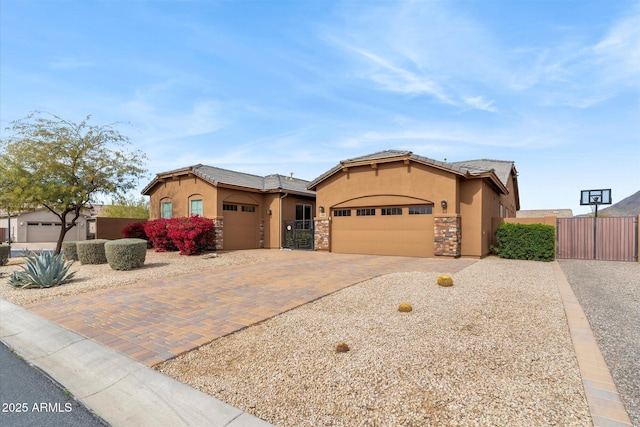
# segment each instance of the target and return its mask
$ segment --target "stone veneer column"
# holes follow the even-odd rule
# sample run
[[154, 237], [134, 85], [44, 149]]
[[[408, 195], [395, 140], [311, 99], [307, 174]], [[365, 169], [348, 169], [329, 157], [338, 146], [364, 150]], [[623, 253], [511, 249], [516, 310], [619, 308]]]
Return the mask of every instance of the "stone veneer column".
[[214, 240], [215, 250], [223, 250], [223, 234], [224, 236], [223, 227], [223, 217], [218, 217], [213, 219], [214, 223]]
[[461, 218], [458, 214], [454, 216], [434, 216], [434, 256], [444, 256], [459, 257], [461, 254]]
[[265, 246], [264, 224], [264, 219], [260, 219], [259, 232], [259, 248], [264, 248]]
[[314, 219], [314, 249], [328, 251], [329, 249], [329, 230], [330, 224], [329, 219], [325, 218], [320, 219]]

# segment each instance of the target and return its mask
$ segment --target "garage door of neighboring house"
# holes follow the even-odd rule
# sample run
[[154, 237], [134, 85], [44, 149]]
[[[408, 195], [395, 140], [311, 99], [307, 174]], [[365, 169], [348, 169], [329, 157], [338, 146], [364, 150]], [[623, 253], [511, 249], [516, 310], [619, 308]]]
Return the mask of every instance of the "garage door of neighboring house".
[[333, 209], [330, 234], [331, 251], [342, 253], [429, 257], [434, 257], [434, 240], [432, 206], [400, 206], [390, 207], [353, 208]]
[[[60, 234], [60, 223], [42, 222], [27, 222], [27, 233], [26, 242], [56, 242]], [[71, 241], [78, 240], [78, 225], [67, 232], [64, 241]]]
[[223, 248], [226, 250], [252, 249], [259, 248], [259, 218], [257, 206], [234, 203], [225, 203], [223, 206], [223, 214], [224, 218], [223, 227]]

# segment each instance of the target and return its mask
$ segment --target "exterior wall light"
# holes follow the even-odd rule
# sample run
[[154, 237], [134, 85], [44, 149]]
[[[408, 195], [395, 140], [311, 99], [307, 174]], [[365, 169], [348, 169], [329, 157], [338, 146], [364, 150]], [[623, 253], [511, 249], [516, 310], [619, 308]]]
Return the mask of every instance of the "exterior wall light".
[[325, 213], [325, 209], [324, 206], [319, 206], [319, 212], [321, 213]]
[[441, 206], [443, 209], [447, 209], [447, 205], [448, 205], [446, 200], [442, 200], [441, 202]]
[[272, 210], [271, 209], [267, 209], [266, 212], [267, 215], [271, 215], [272, 214]]

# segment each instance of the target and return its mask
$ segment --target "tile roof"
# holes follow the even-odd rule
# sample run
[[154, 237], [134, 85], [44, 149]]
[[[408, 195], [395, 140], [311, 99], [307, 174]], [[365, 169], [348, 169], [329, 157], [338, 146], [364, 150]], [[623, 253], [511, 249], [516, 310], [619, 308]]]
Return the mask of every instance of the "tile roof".
[[341, 169], [349, 164], [370, 161], [400, 157], [411, 159], [425, 164], [429, 164], [446, 170], [465, 175], [479, 175], [493, 172], [500, 182], [506, 187], [511, 172], [515, 162], [509, 161], [482, 159], [457, 162], [445, 162], [414, 154], [413, 152], [404, 150], [385, 150], [379, 152], [340, 161], [340, 163], [311, 182], [308, 188], [312, 188], [329, 176]]
[[159, 177], [167, 175], [190, 172], [208, 182], [214, 185], [223, 184], [232, 185], [267, 192], [276, 190], [314, 196], [315, 192], [307, 189], [309, 181], [277, 174], [272, 174], [265, 177], [201, 164], [191, 166], [160, 173], [159, 173], [153, 181], [142, 190], [142, 194], [147, 194], [153, 185], [158, 182]]
[[468, 170], [472, 175], [475, 174], [493, 171], [503, 184], [506, 186], [508, 182], [509, 177], [514, 166], [514, 161], [483, 159], [471, 160], [450, 163], [451, 165], [459, 167], [459, 168]]

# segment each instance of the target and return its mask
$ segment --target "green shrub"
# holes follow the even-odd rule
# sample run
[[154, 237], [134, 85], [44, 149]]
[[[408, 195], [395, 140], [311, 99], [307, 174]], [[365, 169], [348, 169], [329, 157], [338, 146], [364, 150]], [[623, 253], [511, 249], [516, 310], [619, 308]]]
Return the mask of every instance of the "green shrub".
[[76, 246], [77, 242], [75, 241], [64, 241], [61, 247], [64, 259], [68, 261], [77, 261], [78, 259], [77, 247]]
[[120, 239], [107, 242], [104, 246], [107, 261], [112, 269], [117, 270], [130, 270], [139, 267], [143, 265], [146, 257], [147, 245], [147, 241], [143, 239], [130, 238], [128, 239]]
[[0, 266], [6, 265], [8, 262], [11, 246], [0, 243]]
[[500, 258], [544, 261], [551, 261], [555, 259], [555, 231], [553, 226], [540, 224], [526, 224], [502, 223], [496, 231], [497, 247], [492, 247], [492, 249]]
[[25, 265], [21, 265], [22, 271], [16, 271], [11, 274], [7, 283], [11, 286], [19, 288], [47, 288], [63, 284], [72, 278], [76, 272], [67, 272], [74, 262], [66, 264], [62, 254], [54, 255], [53, 251], [43, 251], [39, 254], [32, 252], [28, 253], [25, 259]]
[[76, 244], [78, 258], [81, 264], [103, 264], [107, 263], [104, 245], [109, 240], [103, 239], [97, 239], [93, 240], [79, 241]]

